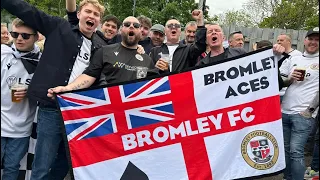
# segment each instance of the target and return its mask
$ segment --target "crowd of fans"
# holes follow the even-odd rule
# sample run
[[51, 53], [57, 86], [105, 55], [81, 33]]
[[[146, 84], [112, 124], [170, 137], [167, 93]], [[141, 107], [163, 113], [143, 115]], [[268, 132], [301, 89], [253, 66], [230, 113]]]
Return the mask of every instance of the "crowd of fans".
[[[76, 0], [66, 0], [67, 19], [52, 16], [44, 13], [22, 0], [1, 0], [1, 7], [17, 17], [12, 23], [12, 29], [9, 33], [6, 24], [1, 24], [1, 161], [4, 167], [2, 179], [7, 180], [16, 180], [19, 172], [19, 163], [27, 151], [34, 117], [38, 106], [37, 120], [38, 124], [37, 130], [38, 136], [32, 170], [31, 180], [45, 180], [50, 179], [63, 180], [69, 170], [61, 128], [61, 117], [52, 97], [54, 93], [85, 88], [103, 84], [114, 83], [137, 79], [158, 74], [180, 71], [193, 67], [214, 62], [222, 62], [226, 59], [248, 53], [243, 47], [245, 43], [245, 38], [241, 31], [231, 33], [228, 38], [229, 47], [224, 47], [225, 35], [220, 25], [212, 23], [204, 23], [202, 10], [194, 10], [191, 15], [195, 20], [187, 23], [184, 30], [185, 38], [181, 40], [182, 25], [178, 19], [169, 19], [164, 25], [158, 24], [153, 25], [150, 18], [143, 16], [125, 18], [122, 23], [116, 16], [110, 15], [104, 16], [105, 8], [96, 0], [82, 0], [77, 9]], [[275, 45], [267, 40], [258, 41], [254, 46], [254, 50], [272, 46], [274, 51], [275, 55], [286, 55], [286, 59], [282, 63], [279, 69], [279, 78], [286, 163], [286, 168], [284, 172], [284, 180], [299, 180], [319, 176], [319, 138], [318, 121], [319, 91], [319, 28], [312, 28], [306, 35], [304, 41], [305, 51], [301, 52], [292, 48], [292, 40], [288, 34], [280, 34]], [[305, 167], [304, 148], [314, 128], [316, 130], [312, 167]], [[19, 89], [11, 96], [11, 91], [16, 84], [28, 85]]]

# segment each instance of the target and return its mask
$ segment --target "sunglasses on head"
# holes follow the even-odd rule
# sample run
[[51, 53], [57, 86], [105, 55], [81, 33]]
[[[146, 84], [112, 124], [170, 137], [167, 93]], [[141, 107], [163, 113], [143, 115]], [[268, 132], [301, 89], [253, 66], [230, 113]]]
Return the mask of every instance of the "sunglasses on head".
[[31, 35], [37, 35], [35, 34], [21, 33], [14, 32], [10, 32], [11, 36], [14, 38], [18, 38], [19, 35], [21, 35], [23, 39], [27, 40], [28, 39], [29, 39]]
[[167, 27], [171, 29], [174, 28], [180, 28], [182, 26], [179, 24], [168, 24]]
[[124, 21], [123, 26], [128, 27], [132, 26], [130, 25], [133, 24], [133, 27], [136, 28], [140, 28], [141, 25], [138, 23], [134, 22], [134, 23], [129, 22], [125, 22]]

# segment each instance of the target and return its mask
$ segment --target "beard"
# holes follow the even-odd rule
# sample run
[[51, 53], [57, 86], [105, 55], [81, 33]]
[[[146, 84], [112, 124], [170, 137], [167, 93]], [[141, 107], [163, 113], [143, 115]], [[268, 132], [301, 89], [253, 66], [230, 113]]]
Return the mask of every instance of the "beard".
[[135, 37], [130, 39], [131, 38], [129, 38], [129, 33], [121, 33], [123, 43], [127, 46], [133, 46], [137, 45], [140, 39], [140, 38], [139, 36], [135, 34], [136, 35], [130, 36], [131, 37]]
[[194, 43], [195, 41], [195, 37], [186, 37], [187, 44], [188, 43]]

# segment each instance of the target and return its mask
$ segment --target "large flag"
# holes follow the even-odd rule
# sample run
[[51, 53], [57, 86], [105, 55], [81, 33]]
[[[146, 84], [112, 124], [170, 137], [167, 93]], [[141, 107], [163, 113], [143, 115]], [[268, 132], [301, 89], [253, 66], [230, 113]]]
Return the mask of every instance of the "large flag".
[[285, 164], [281, 116], [277, 72], [277, 61], [271, 49], [251, 53], [231, 59], [223, 63], [211, 65], [190, 71], [152, 79], [146, 79], [113, 86], [71, 92], [57, 95], [57, 101], [60, 107], [65, 127], [65, 131], [68, 143], [74, 178], [78, 180], [175, 180], [225, 180], [256, 176], [273, 173], [285, 169]]

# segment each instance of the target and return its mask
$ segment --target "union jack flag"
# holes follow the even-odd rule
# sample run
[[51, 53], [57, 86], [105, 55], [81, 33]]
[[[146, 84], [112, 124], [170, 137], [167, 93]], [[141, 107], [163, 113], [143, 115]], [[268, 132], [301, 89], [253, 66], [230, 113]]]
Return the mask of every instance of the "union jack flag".
[[[130, 129], [165, 121], [174, 120], [174, 114], [172, 101], [168, 101], [164, 98], [162, 102], [152, 103], [154, 101], [144, 101], [145, 99], [156, 98], [160, 98], [171, 93], [168, 77], [165, 77], [156, 79], [118, 86], [114, 89], [110, 88], [104, 88], [63, 94], [56, 96], [63, 116], [68, 141], [75, 140], [81, 140], [89, 138], [99, 137], [118, 132], [117, 125], [117, 118], [113, 110], [119, 110], [119, 106], [121, 106], [126, 118], [127, 128]], [[94, 116], [90, 115], [93, 111]], [[119, 99], [122, 102], [118, 102]]]
[[[225, 93], [229, 87], [239, 87], [239, 81], [248, 82], [252, 77], [242, 77], [238, 80], [230, 80], [205, 86], [203, 81], [204, 75], [223, 69], [230, 68], [230, 61], [224, 63], [164, 77], [102, 88], [59, 94], [56, 99], [60, 107], [67, 136], [73, 175], [77, 180], [124, 179], [125, 175], [129, 175], [129, 179], [142, 179], [140, 175], [133, 173], [140, 169], [149, 179], [187, 179], [191, 180], [208, 179], [234, 179], [260, 175], [275, 172], [281, 170], [285, 167], [284, 152], [281, 129], [281, 116], [278, 91], [277, 90], [277, 77], [276, 68], [252, 75], [254, 78], [267, 77], [272, 88], [251, 93], [230, 99], [225, 99]], [[264, 156], [259, 159], [254, 153], [255, 141], [262, 141], [270, 136], [246, 138], [251, 134], [262, 130], [273, 135], [279, 142], [270, 139], [268, 146], [264, 147]], [[234, 63], [238, 65], [256, 62], [273, 54], [272, 49], [239, 58]], [[268, 157], [268, 155], [279, 159], [272, 159], [274, 166], [269, 163], [264, 164], [253, 164], [255, 159], [266, 161]], [[266, 105], [273, 113], [265, 114]], [[257, 171], [256, 167], [261, 168], [269, 166], [268, 169]], [[233, 173], [225, 172], [226, 167], [231, 169]], [[238, 172], [239, 166], [246, 170]], [[136, 170], [132, 172], [134, 165]]]

